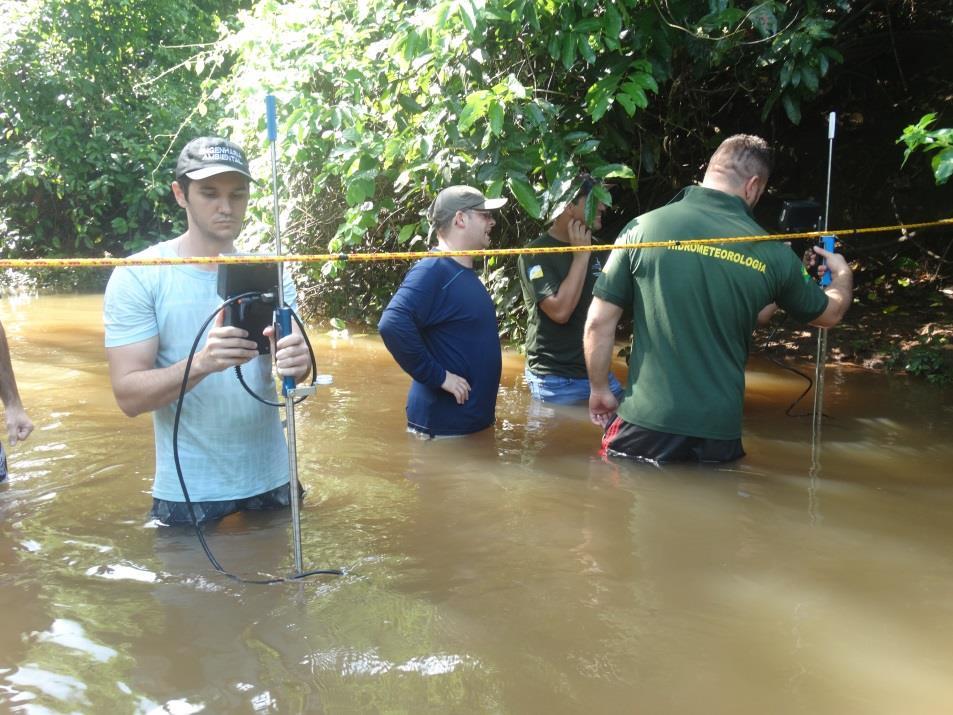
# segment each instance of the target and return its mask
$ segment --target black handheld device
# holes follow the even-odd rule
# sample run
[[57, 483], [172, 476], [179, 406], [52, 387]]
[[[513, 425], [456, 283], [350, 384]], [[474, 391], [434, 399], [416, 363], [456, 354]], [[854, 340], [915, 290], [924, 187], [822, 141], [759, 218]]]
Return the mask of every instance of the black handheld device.
[[[817, 201], [809, 200], [787, 200], [783, 201], [779, 222], [780, 231], [784, 233], [797, 233], [817, 231], [821, 229], [822, 219], [822, 210], [820, 205]], [[807, 270], [811, 276], [817, 278], [817, 270], [820, 262], [811, 250], [812, 245], [821, 245], [819, 240], [807, 238], [790, 240], [790, 244], [795, 253], [805, 261]]]
[[[271, 299], [266, 301], [253, 297], [239, 300], [225, 307], [224, 324], [241, 328], [248, 332], [248, 339], [256, 341], [259, 354], [268, 354], [270, 350], [270, 341], [263, 333], [265, 327], [272, 325], [274, 321], [274, 306], [278, 288], [277, 263], [256, 263], [252, 264], [219, 264], [217, 279], [217, 292], [224, 301], [249, 292], [266, 293], [271, 294]], [[235, 254], [239, 255], [262, 255], [260, 254]]]
[[819, 202], [812, 200], [785, 200], [782, 204], [782, 209], [779, 219], [779, 226], [781, 231], [787, 233], [799, 233], [819, 230], [822, 219], [822, 212]]

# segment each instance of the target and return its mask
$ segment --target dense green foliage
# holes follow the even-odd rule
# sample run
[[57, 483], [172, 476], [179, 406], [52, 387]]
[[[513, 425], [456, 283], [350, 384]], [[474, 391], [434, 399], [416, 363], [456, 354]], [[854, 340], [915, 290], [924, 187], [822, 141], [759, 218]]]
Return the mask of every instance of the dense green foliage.
[[945, 184], [953, 174], [953, 128], [945, 128], [930, 130], [929, 126], [936, 120], [936, 113], [931, 113], [923, 116], [917, 124], [906, 127], [898, 142], [903, 142], [907, 147], [904, 153], [904, 163], [912, 153], [919, 150], [926, 153], [933, 153], [931, 164], [937, 184]]
[[[280, 2], [260, 1], [226, 42], [236, 58], [234, 73], [218, 86], [236, 130], [245, 129], [248, 142], [261, 135], [261, 98], [266, 89], [276, 92], [282, 105], [281, 138], [289, 235], [297, 249], [360, 250], [423, 249], [426, 228], [419, 215], [440, 188], [452, 183], [474, 184], [491, 196], [506, 195], [514, 199], [499, 229], [501, 246], [521, 245], [538, 233], [574, 175], [583, 168], [633, 192], [639, 179], [661, 177], [677, 159], [667, 142], [685, 126], [704, 126], [717, 105], [738, 97], [764, 118], [781, 108], [791, 121], [800, 122], [802, 102], [814, 96], [840, 55], [832, 45], [831, 27], [844, 4], [763, 2], [746, 8], [731, 2], [670, 2], [663, 7], [642, 1], [443, 0], [425, 4], [370, 0], [359, 4], [320, 0]], [[362, 268], [330, 264], [312, 270], [325, 313], [373, 321], [406, 265]], [[519, 335], [519, 291], [511, 262], [489, 261], [488, 278], [509, 336]], [[706, 152], [717, 137], [702, 141]], [[612, 202], [607, 191], [597, 197]]]
[[[303, 252], [425, 250], [427, 226], [420, 215], [441, 187], [462, 182], [511, 199], [496, 229], [497, 246], [521, 246], [541, 231], [572, 176], [584, 169], [611, 179], [613, 208], [603, 238], [609, 240], [632, 215], [665, 203], [679, 187], [695, 180], [716, 142], [737, 130], [760, 133], [780, 147], [779, 168], [758, 212], [769, 228], [781, 199], [823, 194], [825, 118], [832, 109], [839, 115], [833, 225], [869, 225], [949, 215], [935, 182], [945, 182], [951, 170], [949, 130], [934, 130], [931, 112], [951, 93], [953, 6], [944, 0], [860, 4], [846, 0], [670, 0], [660, 3], [647, 0], [282, 0], [0, 0], [9, 29], [0, 43], [0, 251], [12, 256], [125, 254], [181, 227], [182, 217], [167, 191], [175, 155], [189, 136], [215, 130], [245, 143], [260, 181], [245, 236], [251, 248], [270, 240], [271, 200], [262, 100], [269, 90], [279, 97], [282, 226], [292, 249]], [[929, 283], [933, 311], [939, 283], [951, 275], [948, 251], [894, 238], [843, 241], [858, 274], [858, 308], [899, 312], [912, 289]], [[400, 263], [308, 265], [304, 299], [317, 315], [373, 323], [408, 264]], [[513, 261], [491, 260], [483, 267], [507, 337], [520, 339], [523, 315]], [[934, 164], [907, 162], [903, 172], [893, 143], [904, 127], [905, 156], [927, 150]]]
[[[169, 201], [168, 178], [175, 155], [169, 151], [179, 133], [213, 129], [219, 116], [214, 112], [208, 116], [198, 101], [201, 76], [214, 73], [215, 62], [203, 66], [202, 44], [216, 41], [221, 27], [216, 11], [233, 11], [235, 3], [192, 0], [169, 3], [98, 0], [15, 0], [3, 3], [3, 14], [12, 23], [0, 45], [0, 128], [4, 139], [0, 149], [0, 232], [4, 253], [16, 256], [121, 254], [155, 241], [159, 233], [183, 222]], [[170, 71], [186, 62], [196, 73]]]

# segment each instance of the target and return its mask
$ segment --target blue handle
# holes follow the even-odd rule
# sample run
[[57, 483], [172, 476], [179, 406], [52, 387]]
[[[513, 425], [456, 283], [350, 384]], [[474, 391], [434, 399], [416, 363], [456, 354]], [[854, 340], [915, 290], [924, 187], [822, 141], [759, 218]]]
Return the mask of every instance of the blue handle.
[[277, 139], [277, 124], [276, 101], [274, 95], [269, 94], [265, 96], [267, 131], [269, 142], [275, 142]]
[[[835, 237], [830, 235], [822, 236], [821, 237], [822, 248], [830, 252], [835, 252]], [[831, 283], [831, 276], [829, 271], [825, 271], [820, 280], [820, 284], [823, 288]], [[823, 260], [823, 265], [827, 265], [826, 259]]]
[[[277, 328], [276, 341], [287, 335], [290, 335], [292, 331], [291, 323], [292, 323], [291, 309], [286, 307], [276, 309], [276, 326]], [[287, 396], [288, 390], [295, 388], [296, 382], [294, 378], [290, 376], [285, 376], [282, 378], [283, 396]]]

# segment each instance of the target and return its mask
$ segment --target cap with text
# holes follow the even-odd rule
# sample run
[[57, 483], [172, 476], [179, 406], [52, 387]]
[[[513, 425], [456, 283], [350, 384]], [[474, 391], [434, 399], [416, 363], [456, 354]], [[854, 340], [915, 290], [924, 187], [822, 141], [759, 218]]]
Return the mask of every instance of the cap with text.
[[242, 149], [231, 141], [217, 137], [200, 137], [190, 141], [181, 152], [178, 159], [175, 172], [176, 180], [186, 175], [189, 179], [198, 180], [227, 172], [237, 172], [251, 179], [248, 162]]

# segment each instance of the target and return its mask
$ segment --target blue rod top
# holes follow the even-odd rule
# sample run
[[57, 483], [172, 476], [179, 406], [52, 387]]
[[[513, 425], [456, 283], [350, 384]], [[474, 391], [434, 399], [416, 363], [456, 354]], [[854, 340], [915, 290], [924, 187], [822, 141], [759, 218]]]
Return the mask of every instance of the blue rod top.
[[277, 139], [277, 124], [276, 101], [274, 95], [268, 94], [265, 98], [268, 140], [274, 143]]
[[[835, 236], [829, 235], [821, 236], [822, 247], [826, 250], [831, 252], [835, 252]], [[831, 273], [828, 271], [821, 276], [820, 283], [821, 287], [825, 287], [831, 284], [832, 280]], [[826, 265], [826, 259], [824, 259], [824, 265]]]

